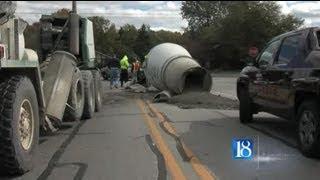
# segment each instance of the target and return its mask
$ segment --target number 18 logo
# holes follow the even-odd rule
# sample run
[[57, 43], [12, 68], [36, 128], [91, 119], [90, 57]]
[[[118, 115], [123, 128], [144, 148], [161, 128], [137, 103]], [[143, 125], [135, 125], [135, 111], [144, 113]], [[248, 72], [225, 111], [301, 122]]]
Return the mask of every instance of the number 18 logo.
[[253, 141], [250, 139], [233, 139], [232, 142], [232, 153], [233, 159], [243, 159], [248, 160], [252, 159], [253, 155]]

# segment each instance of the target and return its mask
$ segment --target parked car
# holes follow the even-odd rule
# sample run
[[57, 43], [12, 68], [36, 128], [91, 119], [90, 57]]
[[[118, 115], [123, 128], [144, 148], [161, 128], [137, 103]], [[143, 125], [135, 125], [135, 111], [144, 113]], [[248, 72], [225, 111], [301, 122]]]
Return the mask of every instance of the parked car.
[[253, 114], [260, 112], [266, 112], [288, 119], [292, 120], [297, 123], [297, 134], [299, 146], [303, 154], [309, 157], [319, 157], [320, 153], [320, 49], [319, 45], [320, 41], [320, 28], [312, 27], [286, 33], [273, 38], [259, 54], [256, 59], [253, 65], [249, 65], [242, 70], [237, 81], [237, 94], [240, 104], [239, 110], [240, 120], [243, 123], [250, 123], [253, 119]]

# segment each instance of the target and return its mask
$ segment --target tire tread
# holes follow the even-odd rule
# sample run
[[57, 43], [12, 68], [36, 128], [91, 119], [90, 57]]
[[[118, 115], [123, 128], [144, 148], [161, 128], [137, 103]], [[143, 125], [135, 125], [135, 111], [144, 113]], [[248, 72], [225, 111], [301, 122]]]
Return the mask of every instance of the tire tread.
[[12, 139], [12, 123], [11, 121], [13, 117], [12, 116], [13, 101], [16, 96], [16, 90], [19, 84], [24, 77], [22, 76], [14, 76], [0, 83], [0, 130], [1, 128], [0, 135], [0, 161], [2, 162], [1, 167], [9, 174], [19, 174], [24, 173], [24, 169], [21, 167], [16, 158], [14, 146]]
[[[94, 109], [93, 107], [93, 113], [91, 110], [90, 103], [88, 102], [90, 97], [89, 97], [91, 93], [89, 93], [90, 91], [90, 81], [93, 81], [93, 77], [91, 71], [87, 70], [83, 70], [81, 71], [83, 80], [84, 88], [85, 99], [84, 106], [83, 114], [82, 119], [88, 119], [92, 117], [93, 115], [95, 107]], [[94, 106], [95, 106], [94, 102], [93, 105]], [[94, 98], [93, 96], [92, 98]]]

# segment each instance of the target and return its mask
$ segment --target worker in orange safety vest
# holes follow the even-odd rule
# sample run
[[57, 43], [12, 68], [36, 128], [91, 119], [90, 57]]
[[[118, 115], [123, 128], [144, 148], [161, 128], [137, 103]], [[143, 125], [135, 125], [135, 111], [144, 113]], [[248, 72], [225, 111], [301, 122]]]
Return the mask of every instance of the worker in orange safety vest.
[[131, 71], [133, 74], [132, 82], [135, 83], [137, 83], [138, 79], [138, 74], [140, 70], [141, 66], [140, 62], [136, 57], [135, 62], [133, 62]]

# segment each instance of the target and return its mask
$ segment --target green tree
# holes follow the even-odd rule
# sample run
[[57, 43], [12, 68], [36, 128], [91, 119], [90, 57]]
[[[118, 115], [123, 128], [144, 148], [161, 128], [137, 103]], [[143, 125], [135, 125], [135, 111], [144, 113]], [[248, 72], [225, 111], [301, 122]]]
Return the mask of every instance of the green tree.
[[152, 47], [151, 34], [150, 26], [143, 24], [139, 30], [138, 29], [138, 34], [135, 43], [134, 51], [135, 51], [139, 58], [139, 59], [143, 60], [144, 58], [144, 57]]
[[178, 32], [174, 32], [162, 30], [158, 31], [152, 32], [153, 36], [153, 45], [155, 45], [161, 43], [169, 42], [179, 44], [181, 45], [182, 43], [182, 34]]
[[50, 15], [54, 15], [60, 17], [68, 17], [71, 10], [66, 8], [61, 8], [63, 9], [60, 9]]
[[230, 1], [183, 1], [182, 4], [181, 11], [182, 17], [188, 21], [188, 26], [189, 30], [194, 31], [195, 31], [204, 26], [214, 25], [218, 25], [221, 19], [225, 17], [227, 13], [227, 7], [229, 3], [230, 5]]
[[114, 24], [113, 24], [107, 19], [103, 17], [99, 16], [95, 16], [87, 18], [92, 21], [93, 25], [94, 37], [95, 45], [95, 49], [100, 52], [108, 54], [112, 54], [116, 53], [116, 48], [118, 48], [120, 43], [119, 42], [119, 37], [118, 33]]
[[133, 48], [135, 44], [136, 39], [138, 35], [138, 31], [134, 25], [126, 24], [124, 26], [120, 27], [119, 32], [119, 34], [122, 45], [124, 45], [133, 49]]
[[[198, 11], [192, 11], [194, 18], [192, 19], [198, 19], [203, 18], [204, 14], [207, 13], [212, 14], [215, 20], [209, 23], [205, 23], [200, 22], [195, 24], [198, 36], [192, 36], [192, 32], [189, 32], [191, 38], [194, 44], [197, 44], [196, 48], [200, 48], [204, 49], [200, 51], [191, 49], [191, 52], [195, 52], [194, 56], [202, 62], [208, 61], [212, 61], [215, 67], [238, 68], [243, 64], [239, 60], [245, 57], [250, 46], [256, 46], [260, 49], [273, 37], [282, 33], [296, 29], [303, 24], [304, 21], [290, 14], [286, 15], [282, 14], [280, 7], [276, 2], [254, 1], [235, 1], [224, 4], [225, 11], [221, 11], [221, 13], [218, 17], [215, 12], [211, 13], [207, 11], [208, 3], [198, 2], [192, 2], [198, 5], [196, 6], [193, 4], [190, 9], [197, 7]], [[188, 3], [184, 3], [182, 10], [187, 9]], [[195, 20], [192, 20], [187, 18], [190, 26]], [[188, 10], [183, 13], [191, 16]]]
[[118, 53], [122, 58], [126, 54], [131, 62], [134, 57], [137, 57], [136, 53], [134, 51], [135, 43], [138, 35], [138, 31], [134, 25], [126, 24], [120, 28], [118, 32], [120, 40], [120, 46], [118, 49]]

